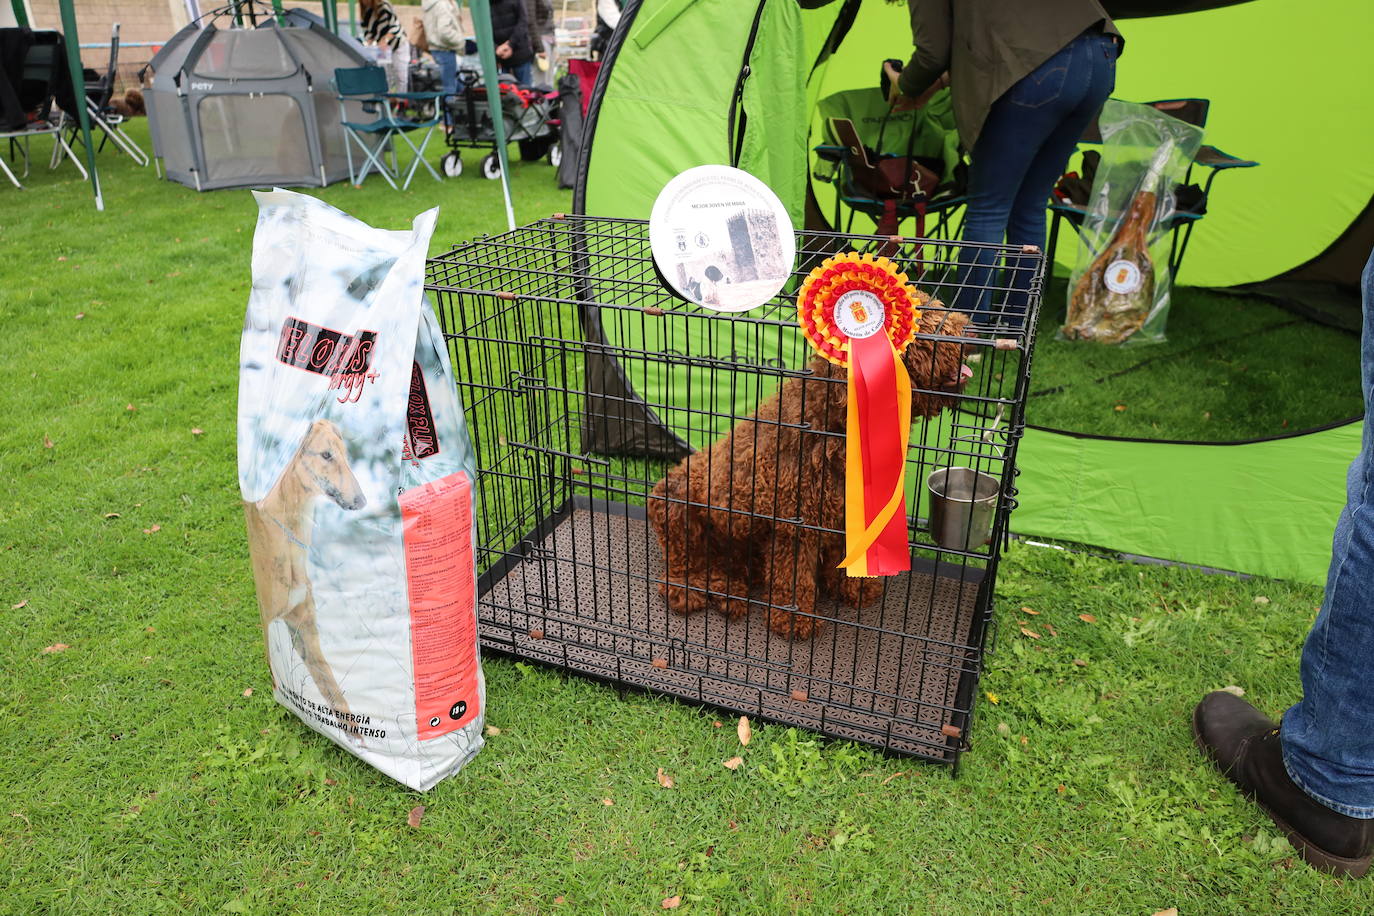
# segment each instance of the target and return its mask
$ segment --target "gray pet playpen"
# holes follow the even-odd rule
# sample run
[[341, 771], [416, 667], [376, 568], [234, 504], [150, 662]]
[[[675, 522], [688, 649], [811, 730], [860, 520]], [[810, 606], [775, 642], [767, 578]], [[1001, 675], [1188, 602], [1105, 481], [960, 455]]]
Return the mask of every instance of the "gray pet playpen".
[[256, 28], [238, 26], [228, 16], [189, 25], [173, 36], [149, 64], [151, 80], [144, 92], [153, 144], [169, 178], [199, 190], [268, 186], [323, 186], [349, 177], [339, 102], [329, 83], [336, 68], [357, 67], [369, 63], [355, 46], [329, 32], [320, 19], [291, 9], [280, 21], [266, 16]]

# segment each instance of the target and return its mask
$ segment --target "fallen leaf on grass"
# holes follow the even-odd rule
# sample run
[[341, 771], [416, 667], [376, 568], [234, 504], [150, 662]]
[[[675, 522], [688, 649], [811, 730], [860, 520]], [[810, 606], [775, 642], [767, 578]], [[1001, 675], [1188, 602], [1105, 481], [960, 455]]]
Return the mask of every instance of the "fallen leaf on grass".
[[198, 436], [203, 434], [203, 429], [197, 427], [193, 427], [190, 431], [192, 435]]
[[602, 804], [605, 806], [613, 806], [614, 802], [611, 798], [607, 797], [602, 799]]
[[1051, 636], [1056, 637], [1058, 636], [1057, 629], [1050, 623], [1045, 621], [1044, 625], [1047, 631]]
[[1005, 736], [1009, 736], [1011, 730], [1009, 725], [1004, 722], [999, 722], [995, 729], [999, 735]]
[[752, 730], [748, 716], [741, 716], [738, 722], [737, 729], [738, 739], [741, 745], [747, 746], [752, 738]]
[[25, 814], [21, 812], [10, 812], [10, 817], [16, 818], [23, 819], [27, 825], [31, 827], [31, 823]]
[[421, 805], [413, 807], [409, 812], [407, 820], [408, 825], [413, 828], [418, 828], [426, 810], [426, 806]]
[[75, 319], [78, 320], [84, 319], [86, 313], [82, 312], [80, 313], [76, 313], [74, 316]]
[[108, 513], [105, 513], [103, 517], [108, 520], [109, 519], [116, 519], [122, 517], [120, 513], [112, 512]]
[[67, 644], [57, 643], [46, 647], [42, 650], [42, 654], [48, 654], [59, 653], [71, 647]]
[[557, 896], [553, 899], [553, 903], [557, 905], [561, 905], [565, 903], [565, 896]]
[[131, 403], [126, 405], [126, 411], [135, 412], [137, 409], [135, 405]]
[[1167, 909], [1158, 911], [1153, 914], [1153, 916], [1179, 916], [1179, 911], [1175, 906]]
[[661, 903], [661, 909], [674, 909], [679, 907], [682, 901], [681, 896], [675, 895], [663, 899]]
[[49, 437], [45, 435], [43, 439], [43, 446], [48, 449], [54, 448], [54, 444], [53, 440]]
[[155, 524], [148, 528], [143, 529], [143, 533], [148, 534], [156, 533], [161, 530], [161, 526], [159, 524]]
[[713, 728], [719, 728], [723, 727], [723, 723], [718, 720], [712, 722]]
[[1254, 598], [1254, 603], [1258, 605], [1266, 605], [1270, 603], [1270, 599], [1265, 596], [1258, 596]]
[[675, 784], [673, 777], [665, 773], [664, 768], [658, 767], [656, 775], [656, 781], [664, 788], [673, 788]]
[[1040, 639], [1042, 635], [1024, 626], [1020, 628], [1020, 632], [1027, 637], [1035, 639]]
[[1076, 658], [1072, 660], [1074, 665], [1080, 667], [1085, 667], [1088, 665], [1088, 661], [1084, 659]]
[[1078, 615], [1079, 619], [1085, 622], [1090, 623], [1096, 623], [1097, 619], [1094, 615], [1086, 613]]
[[500, 728], [490, 725], [486, 725], [484, 728], [484, 735], [487, 737], [493, 737], [498, 736], [502, 733]]
[[1020, 608], [1021, 613], [1030, 615], [1037, 616], [1041, 613], [1027, 606], [1024, 606]]
[[743, 763], [743, 758], [739, 756], [734, 756], [722, 762], [722, 766], [732, 771], [736, 771]]
[[1116, 404], [1113, 409], [1117, 412], [1123, 412], [1127, 409], [1125, 404]]
[[1236, 685], [1229, 685], [1220, 689], [1222, 692], [1226, 692], [1234, 695], [1238, 697], [1243, 697], [1245, 693], [1244, 689]]
[[28, 600], [26, 599], [10, 606], [12, 610], [22, 609], [24, 607], [28, 604]]
[[253, 688], [247, 688], [242, 691], [242, 696], [246, 698], [253, 696]]
[[906, 775], [905, 771], [899, 771], [890, 775], [883, 780], [882, 779], [881, 785], [885, 786], [895, 779]]
[[156, 628], [150, 625], [145, 627], [145, 633], [152, 633], [156, 632]]
[[336, 780], [332, 778], [326, 777], [324, 780], [325, 785], [330, 786], [334, 786], [338, 784]]

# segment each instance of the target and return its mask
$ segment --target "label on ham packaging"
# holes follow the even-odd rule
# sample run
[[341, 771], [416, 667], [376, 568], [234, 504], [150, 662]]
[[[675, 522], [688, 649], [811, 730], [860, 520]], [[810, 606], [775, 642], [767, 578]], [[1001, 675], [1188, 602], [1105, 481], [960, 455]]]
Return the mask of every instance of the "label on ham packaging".
[[1109, 264], [1105, 271], [1103, 281], [1111, 292], [1119, 294], [1127, 294], [1137, 292], [1142, 286], [1142, 272], [1134, 262], [1122, 258]]
[[472, 545], [472, 508], [471, 483], [462, 471], [403, 492], [399, 497], [404, 529], [403, 535], [410, 608], [418, 738], [422, 740], [440, 737], [465, 725], [479, 715], [478, 676], [479, 669], [475, 611], [475, 580]]

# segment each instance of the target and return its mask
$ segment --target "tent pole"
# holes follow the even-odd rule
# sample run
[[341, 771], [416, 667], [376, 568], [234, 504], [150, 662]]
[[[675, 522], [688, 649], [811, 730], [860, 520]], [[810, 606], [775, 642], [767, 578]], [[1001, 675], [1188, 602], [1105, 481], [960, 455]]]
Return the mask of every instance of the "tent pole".
[[478, 45], [488, 103], [496, 139], [496, 149], [501, 170], [501, 180], [509, 230], [514, 230], [516, 225], [511, 198], [509, 179], [510, 174], [503, 111], [499, 90], [499, 83], [493, 38], [489, 0], [468, 0], [473, 19], [473, 27]]
[[333, 34], [338, 35], [338, 19], [337, 0], [324, 0], [323, 5], [323, 11], [325, 23], [327, 27]]
[[285, 24], [282, 0], [272, 0], [272, 5], [276, 21], [279, 26], [284, 26]]
[[356, 9], [356, 4], [355, 0], [349, 0], [348, 4], [349, 12], [350, 35], [356, 39], [358, 36], [358, 23]]
[[85, 101], [85, 80], [80, 55], [79, 40], [73, 0], [60, 0], [59, 4], [68, 64], [72, 81], [76, 112], [70, 114], [78, 119], [85, 148], [86, 158], [97, 211], [104, 211], [104, 206], [94, 154], [95, 150], [91, 135], [90, 120]]
[[17, 25], [22, 28], [29, 28], [29, 21], [24, 0], [12, 0], [11, 4]]

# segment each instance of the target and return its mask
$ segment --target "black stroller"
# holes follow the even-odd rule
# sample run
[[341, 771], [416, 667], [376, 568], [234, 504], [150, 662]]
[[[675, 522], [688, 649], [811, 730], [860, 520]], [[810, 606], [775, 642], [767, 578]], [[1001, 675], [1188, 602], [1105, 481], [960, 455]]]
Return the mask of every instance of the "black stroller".
[[[496, 139], [487, 100], [487, 89], [478, 70], [460, 69], [458, 73], [459, 93], [444, 99], [444, 119], [449, 151], [439, 163], [446, 177], [458, 177], [462, 172], [461, 148], [493, 148], [481, 163], [482, 176], [496, 180], [501, 174], [500, 161], [495, 148]], [[498, 83], [507, 142], [518, 142], [522, 161], [533, 161], [545, 156], [556, 169], [561, 161], [561, 147], [559, 143], [559, 93], [536, 88], [523, 88], [504, 78]]]

